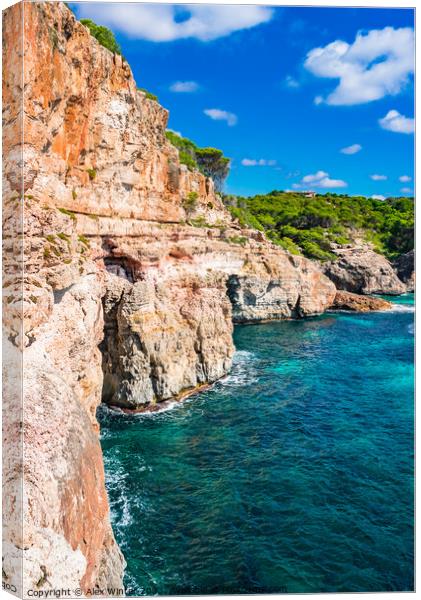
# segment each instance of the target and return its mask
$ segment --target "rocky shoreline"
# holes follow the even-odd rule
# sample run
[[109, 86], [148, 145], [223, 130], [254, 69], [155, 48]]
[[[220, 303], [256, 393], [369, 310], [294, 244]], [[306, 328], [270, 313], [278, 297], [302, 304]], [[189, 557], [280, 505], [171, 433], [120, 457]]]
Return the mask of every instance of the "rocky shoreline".
[[[4, 470], [5, 517], [4, 544], [6, 552], [3, 569], [7, 579], [21, 586], [21, 560], [24, 565], [24, 589], [76, 586], [83, 590], [122, 586], [125, 563], [111, 530], [96, 412], [101, 401], [127, 412], [152, 411], [205, 388], [229, 373], [233, 354], [232, 323], [251, 323], [319, 315], [333, 306], [347, 306], [349, 310], [378, 310], [378, 300], [346, 295], [338, 290], [363, 293], [403, 293], [409, 284], [399, 280], [389, 262], [368, 249], [342, 253], [334, 264], [324, 265], [290, 254], [266, 239], [261, 232], [240, 227], [227, 212], [210, 179], [180, 163], [177, 149], [164, 137], [169, 113], [137, 87], [127, 62], [101, 46], [63, 3], [25, 3], [5, 10], [5, 83], [3, 93], [4, 119], [4, 176], [3, 195], [6, 346], [11, 363], [4, 382], [4, 406], [6, 413], [15, 414], [14, 407], [24, 400], [24, 414], [7, 431]], [[25, 42], [25, 105], [21, 106], [22, 49], [18, 47], [23, 35]], [[20, 351], [23, 350], [25, 399], [15, 398], [20, 385]], [[14, 448], [23, 443], [28, 466], [24, 473]], [[24, 157], [23, 187], [15, 172], [21, 151]], [[20, 117], [23, 111], [25, 128], [24, 145], [20, 147]], [[25, 278], [21, 277], [20, 246], [24, 248]], [[16, 534], [16, 518], [25, 521], [23, 532]], [[190, 193], [195, 193], [195, 208], [185, 206]], [[18, 495], [23, 483], [26, 493], [24, 500]]]
[[164, 412], [170, 408], [179, 404], [195, 395], [210, 389], [215, 383], [224, 379], [226, 375], [212, 383], [201, 384], [193, 388], [188, 389], [170, 399], [161, 401], [162, 402], [147, 405], [139, 408], [126, 408], [104, 403], [105, 406], [117, 412], [129, 415], [144, 414], [152, 414], [160, 412]]
[[336, 310], [355, 312], [387, 311], [392, 309], [393, 305], [392, 303], [383, 299], [370, 296], [365, 296], [356, 294], [349, 292], [337, 291], [333, 303], [330, 308]]

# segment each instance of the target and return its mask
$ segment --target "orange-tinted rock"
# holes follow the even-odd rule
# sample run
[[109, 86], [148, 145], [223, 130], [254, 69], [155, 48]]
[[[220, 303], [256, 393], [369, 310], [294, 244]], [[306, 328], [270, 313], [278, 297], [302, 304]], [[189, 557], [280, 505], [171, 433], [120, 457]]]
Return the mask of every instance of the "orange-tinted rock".
[[350, 292], [338, 291], [336, 293], [331, 309], [342, 310], [357, 312], [384, 311], [392, 308], [392, 303], [380, 298], [356, 294]]
[[[3, 80], [3, 153], [4, 159], [3, 178], [4, 374], [3, 383], [4, 433], [3, 474], [3, 573], [5, 582], [14, 587], [19, 595], [27, 596], [28, 590], [70, 589], [112, 586], [121, 589], [124, 561], [112, 534], [95, 410], [101, 399], [102, 377], [101, 356], [97, 346], [104, 335], [101, 298], [104, 292], [103, 274], [87, 256], [89, 247], [76, 231], [74, 217], [54, 209], [56, 199], [63, 191], [64, 159], [77, 155], [84, 139], [83, 128], [69, 130], [71, 119], [64, 119], [57, 132], [56, 152], [46, 161], [48, 141], [46, 125], [56, 128], [55, 101], [71, 71], [63, 68], [59, 47], [53, 48], [62, 35], [53, 32], [75, 18], [63, 5], [20, 3], [4, 11]], [[23, 51], [25, 55], [25, 91], [24, 147], [21, 134]], [[23, 187], [22, 182], [22, 151], [25, 157]]]

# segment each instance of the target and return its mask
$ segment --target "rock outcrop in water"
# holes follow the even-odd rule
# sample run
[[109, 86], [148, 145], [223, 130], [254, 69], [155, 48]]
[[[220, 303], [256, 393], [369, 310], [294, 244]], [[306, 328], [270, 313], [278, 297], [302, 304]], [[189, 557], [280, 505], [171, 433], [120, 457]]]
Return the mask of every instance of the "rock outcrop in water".
[[338, 289], [359, 294], [383, 294], [398, 295], [406, 292], [406, 286], [398, 277], [390, 262], [383, 256], [377, 253], [368, 244], [357, 244], [352, 246], [334, 249], [337, 260], [327, 262], [322, 265], [323, 271], [333, 282]]
[[361, 312], [382, 311], [392, 309], [392, 303], [380, 298], [371, 297], [338, 290], [336, 293], [334, 300], [331, 307], [332, 309], [349, 311], [354, 312]]
[[214, 382], [229, 371], [233, 352], [231, 311], [225, 288], [225, 280], [217, 273], [210, 272], [205, 279], [192, 273], [183, 275], [182, 279], [155, 281], [140, 280], [130, 283], [118, 276], [109, 276], [104, 303], [105, 327], [105, 337], [102, 345], [105, 376], [104, 380], [103, 399], [107, 403], [128, 408], [137, 408], [172, 398], [182, 392], [207, 382]]
[[[335, 287], [310, 260], [294, 257], [265, 240], [261, 233], [242, 229], [232, 221], [214, 190], [212, 181], [180, 164], [177, 151], [165, 138], [168, 112], [137, 89], [128, 64], [98, 44], [62, 3], [24, 3], [5, 10], [3, 63], [5, 74], [3, 94], [5, 329], [6, 371], [4, 379], [5, 424], [4, 481], [4, 576], [21, 593], [28, 589], [121, 587], [124, 561], [112, 535], [95, 412], [103, 389], [106, 402], [132, 408], [150, 405], [217, 379], [229, 371], [233, 351], [232, 323], [321, 314], [333, 302]], [[21, 394], [21, 350], [24, 364], [23, 398]], [[25, 97], [21, 106], [23, 52]], [[25, 446], [25, 471], [18, 449]], [[21, 145], [21, 117], [23, 113], [25, 137]], [[195, 207], [185, 200], [194, 191]], [[25, 275], [22, 281], [22, 258], [25, 262]], [[23, 591], [20, 575], [23, 557]], [[16, 526], [23, 517], [24, 528]]]

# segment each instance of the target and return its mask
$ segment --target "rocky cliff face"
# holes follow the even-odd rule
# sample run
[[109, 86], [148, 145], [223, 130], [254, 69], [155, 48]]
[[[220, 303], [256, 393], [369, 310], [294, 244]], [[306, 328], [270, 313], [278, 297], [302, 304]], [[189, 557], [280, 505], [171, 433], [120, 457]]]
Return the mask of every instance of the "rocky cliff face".
[[390, 262], [383, 256], [375, 252], [368, 244], [357, 243], [353, 246], [334, 249], [338, 259], [323, 264], [322, 268], [324, 272], [333, 282], [338, 289], [359, 294], [384, 294], [399, 295], [406, 291], [406, 286], [398, 277]]
[[[164, 138], [168, 112], [137, 89], [128, 64], [99, 45], [62, 3], [26, 3], [6, 10], [4, 28], [4, 174], [5, 338], [15, 369], [5, 374], [6, 406], [19, 405], [20, 351], [24, 368], [22, 416], [12, 417], [5, 473], [5, 520], [17, 524], [23, 509], [24, 529], [6, 527], [4, 572], [9, 582], [16, 581], [24, 559], [24, 590], [69, 587], [86, 589], [121, 586], [124, 562], [111, 531], [95, 411], [102, 398], [111, 404], [136, 409], [154, 404], [220, 378], [229, 370], [233, 352], [232, 323], [319, 314], [332, 304], [336, 288], [311, 261], [291, 256], [265, 240], [261, 233], [241, 230], [226, 212], [210, 180], [178, 163], [178, 152]], [[25, 449], [25, 471], [14, 448], [21, 442]], [[21, 106], [21, 65], [24, 54], [24, 107]], [[194, 209], [185, 202], [191, 191], [198, 195]], [[22, 109], [25, 135], [21, 145], [19, 116]], [[24, 499], [18, 497], [23, 478]], [[25, 262], [25, 276], [21, 274], [22, 258]], [[23, 167], [23, 179], [16, 165]]]
[[407, 290], [409, 292], [415, 292], [415, 252], [416, 251], [412, 250], [407, 253], [400, 256], [394, 263], [394, 267], [398, 276], [400, 280], [406, 284]]
[[[60, 85], [56, 80], [57, 55], [62, 53], [56, 45], [65, 35], [68, 10], [59, 5], [21, 3], [4, 12], [3, 79], [3, 157], [3, 252], [4, 322], [3, 343], [5, 359], [3, 398], [5, 414], [4, 481], [3, 580], [10, 590], [24, 597], [34, 589], [38, 594], [52, 589], [122, 588], [124, 561], [111, 531], [95, 411], [101, 397], [102, 379], [101, 356], [98, 345], [103, 336], [102, 296], [105, 292], [104, 275], [92, 257], [85, 257], [87, 247], [76, 231], [74, 218], [57, 210], [45, 194], [59, 193], [62, 161], [51, 151], [51, 163], [42, 168], [48, 145], [45, 131], [52, 115], [49, 92]], [[22, 106], [22, 57], [25, 62], [25, 98]], [[22, 176], [23, 154], [30, 162]], [[21, 142], [22, 124], [25, 128], [24, 146]], [[38, 175], [39, 189], [32, 190]]]

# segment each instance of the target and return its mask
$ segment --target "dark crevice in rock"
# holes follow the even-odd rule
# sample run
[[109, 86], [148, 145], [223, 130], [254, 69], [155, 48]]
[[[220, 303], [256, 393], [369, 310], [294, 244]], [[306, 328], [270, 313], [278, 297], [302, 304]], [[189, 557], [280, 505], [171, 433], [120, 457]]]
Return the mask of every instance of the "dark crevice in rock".
[[230, 275], [227, 280], [227, 294], [230, 301], [233, 306], [238, 302], [239, 279], [237, 275]]
[[51, 140], [47, 140], [47, 141], [42, 148], [42, 153], [47, 153], [49, 150], [52, 144]]
[[133, 283], [134, 281], [134, 269], [128, 260], [124, 257], [109, 257], [104, 259], [104, 263], [107, 271], [112, 274], [127, 280], [128, 282]]
[[115, 297], [111, 303], [106, 294], [102, 299], [104, 314], [104, 337], [99, 346], [102, 356], [103, 383], [102, 394], [102, 401], [107, 404], [111, 404], [114, 396], [118, 388], [118, 382], [117, 369], [118, 357], [116, 353], [119, 337], [117, 316], [119, 305], [123, 295], [123, 290], [120, 295]]
[[240, 279], [238, 275], [230, 275], [227, 280], [226, 285], [226, 291], [232, 307], [232, 319], [233, 323], [241, 323], [246, 321], [242, 316], [242, 308], [244, 304], [251, 305], [256, 305], [256, 297], [246, 293], [242, 292], [242, 287]]
[[293, 318], [298, 319], [303, 317], [304, 315], [300, 305], [301, 303], [301, 295], [298, 295], [298, 297], [295, 305], [291, 312], [292, 319]]

